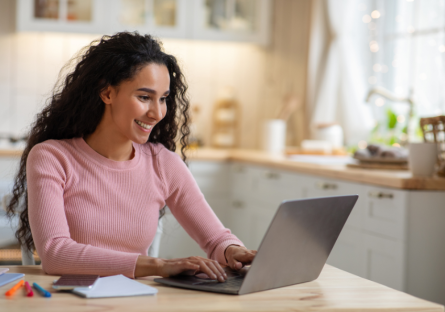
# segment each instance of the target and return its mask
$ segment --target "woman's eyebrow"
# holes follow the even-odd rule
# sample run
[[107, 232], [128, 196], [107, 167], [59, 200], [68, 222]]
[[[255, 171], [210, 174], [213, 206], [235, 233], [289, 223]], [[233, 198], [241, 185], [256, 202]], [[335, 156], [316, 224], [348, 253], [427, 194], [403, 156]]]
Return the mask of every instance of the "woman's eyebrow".
[[[147, 88], [140, 88], [135, 91], [143, 91], [149, 93], [154, 94], [158, 93], [155, 90]], [[164, 95], [168, 95], [170, 92], [170, 90], [168, 90], [164, 92]]]

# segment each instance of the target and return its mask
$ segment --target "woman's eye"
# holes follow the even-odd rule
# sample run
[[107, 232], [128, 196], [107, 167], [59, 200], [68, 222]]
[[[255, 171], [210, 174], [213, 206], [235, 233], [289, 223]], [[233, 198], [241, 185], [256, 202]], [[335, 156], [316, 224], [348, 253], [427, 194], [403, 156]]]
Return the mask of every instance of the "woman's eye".
[[166, 97], [162, 97], [161, 100], [162, 103], [166, 102]]
[[147, 96], [139, 96], [139, 98], [143, 101], [148, 101], [150, 98]]

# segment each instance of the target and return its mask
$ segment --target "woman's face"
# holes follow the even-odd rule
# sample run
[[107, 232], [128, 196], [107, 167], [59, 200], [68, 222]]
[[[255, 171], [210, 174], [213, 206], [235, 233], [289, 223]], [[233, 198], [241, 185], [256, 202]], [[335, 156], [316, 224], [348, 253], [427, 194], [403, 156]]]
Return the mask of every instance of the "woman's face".
[[166, 114], [167, 109], [166, 104], [166, 98], [169, 94], [170, 78], [168, 70], [166, 66], [153, 63], [141, 68], [132, 80], [122, 82], [118, 87], [110, 87], [102, 92], [101, 97], [105, 104], [109, 105], [113, 126], [121, 134], [128, 139], [136, 143], [142, 144], [147, 142], [149, 136], [152, 128], [163, 119]]

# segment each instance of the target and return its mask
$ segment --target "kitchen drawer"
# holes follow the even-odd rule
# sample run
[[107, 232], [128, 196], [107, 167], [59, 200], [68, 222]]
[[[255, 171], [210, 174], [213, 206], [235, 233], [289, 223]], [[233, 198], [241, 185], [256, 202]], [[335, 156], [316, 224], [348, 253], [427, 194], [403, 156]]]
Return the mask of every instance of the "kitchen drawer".
[[375, 236], [376, 235], [364, 234], [365, 239], [364, 244], [366, 250], [367, 278], [373, 281], [401, 291], [405, 291], [405, 247], [404, 242], [394, 240]]
[[256, 200], [264, 205], [273, 209], [276, 209], [281, 202], [285, 200], [298, 199], [302, 198], [302, 189], [303, 179], [301, 175], [290, 173], [285, 171], [265, 168], [259, 168], [256, 172], [256, 177], [257, 181], [256, 188]]
[[312, 176], [309, 176], [304, 179], [305, 183], [304, 190], [305, 197], [310, 198], [333, 196], [354, 195], [358, 195], [359, 197], [349, 217], [345, 226], [356, 229], [362, 229], [364, 224], [364, 208], [366, 188], [365, 186], [357, 183], [353, 183]]
[[365, 197], [365, 231], [376, 234], [380, 236], [386, 237], [402, 241], [406, 239], [405, 235], [406, 217], [406, 209], [408, 192], [400, 190], [396, 190], [387, 188], [371, 187], [367, 187]]

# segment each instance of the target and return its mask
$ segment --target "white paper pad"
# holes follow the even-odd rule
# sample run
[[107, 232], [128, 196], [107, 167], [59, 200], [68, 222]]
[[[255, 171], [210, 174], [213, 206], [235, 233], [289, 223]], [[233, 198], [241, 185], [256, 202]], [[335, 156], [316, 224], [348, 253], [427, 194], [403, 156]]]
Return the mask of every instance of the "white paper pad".
[[147, 285], [141, 283], [126, 277], [122, 275], [117, 275], [115, 276], [103, 277], [98, 280], [94, 285], [93, 289], [87, 290], [84, 288], [75, 288], [72, 292], [87, 298], [94, 298], [117, 297], [130, 296], [153, 295], [159, 291], [157, 289]]
[[7, 284], [11, 282], [21, 278], [25, 276], [25, 274], [19, 273], [2, 273], [4, 274], [0, 275], [0, 286], [6, 285]]

